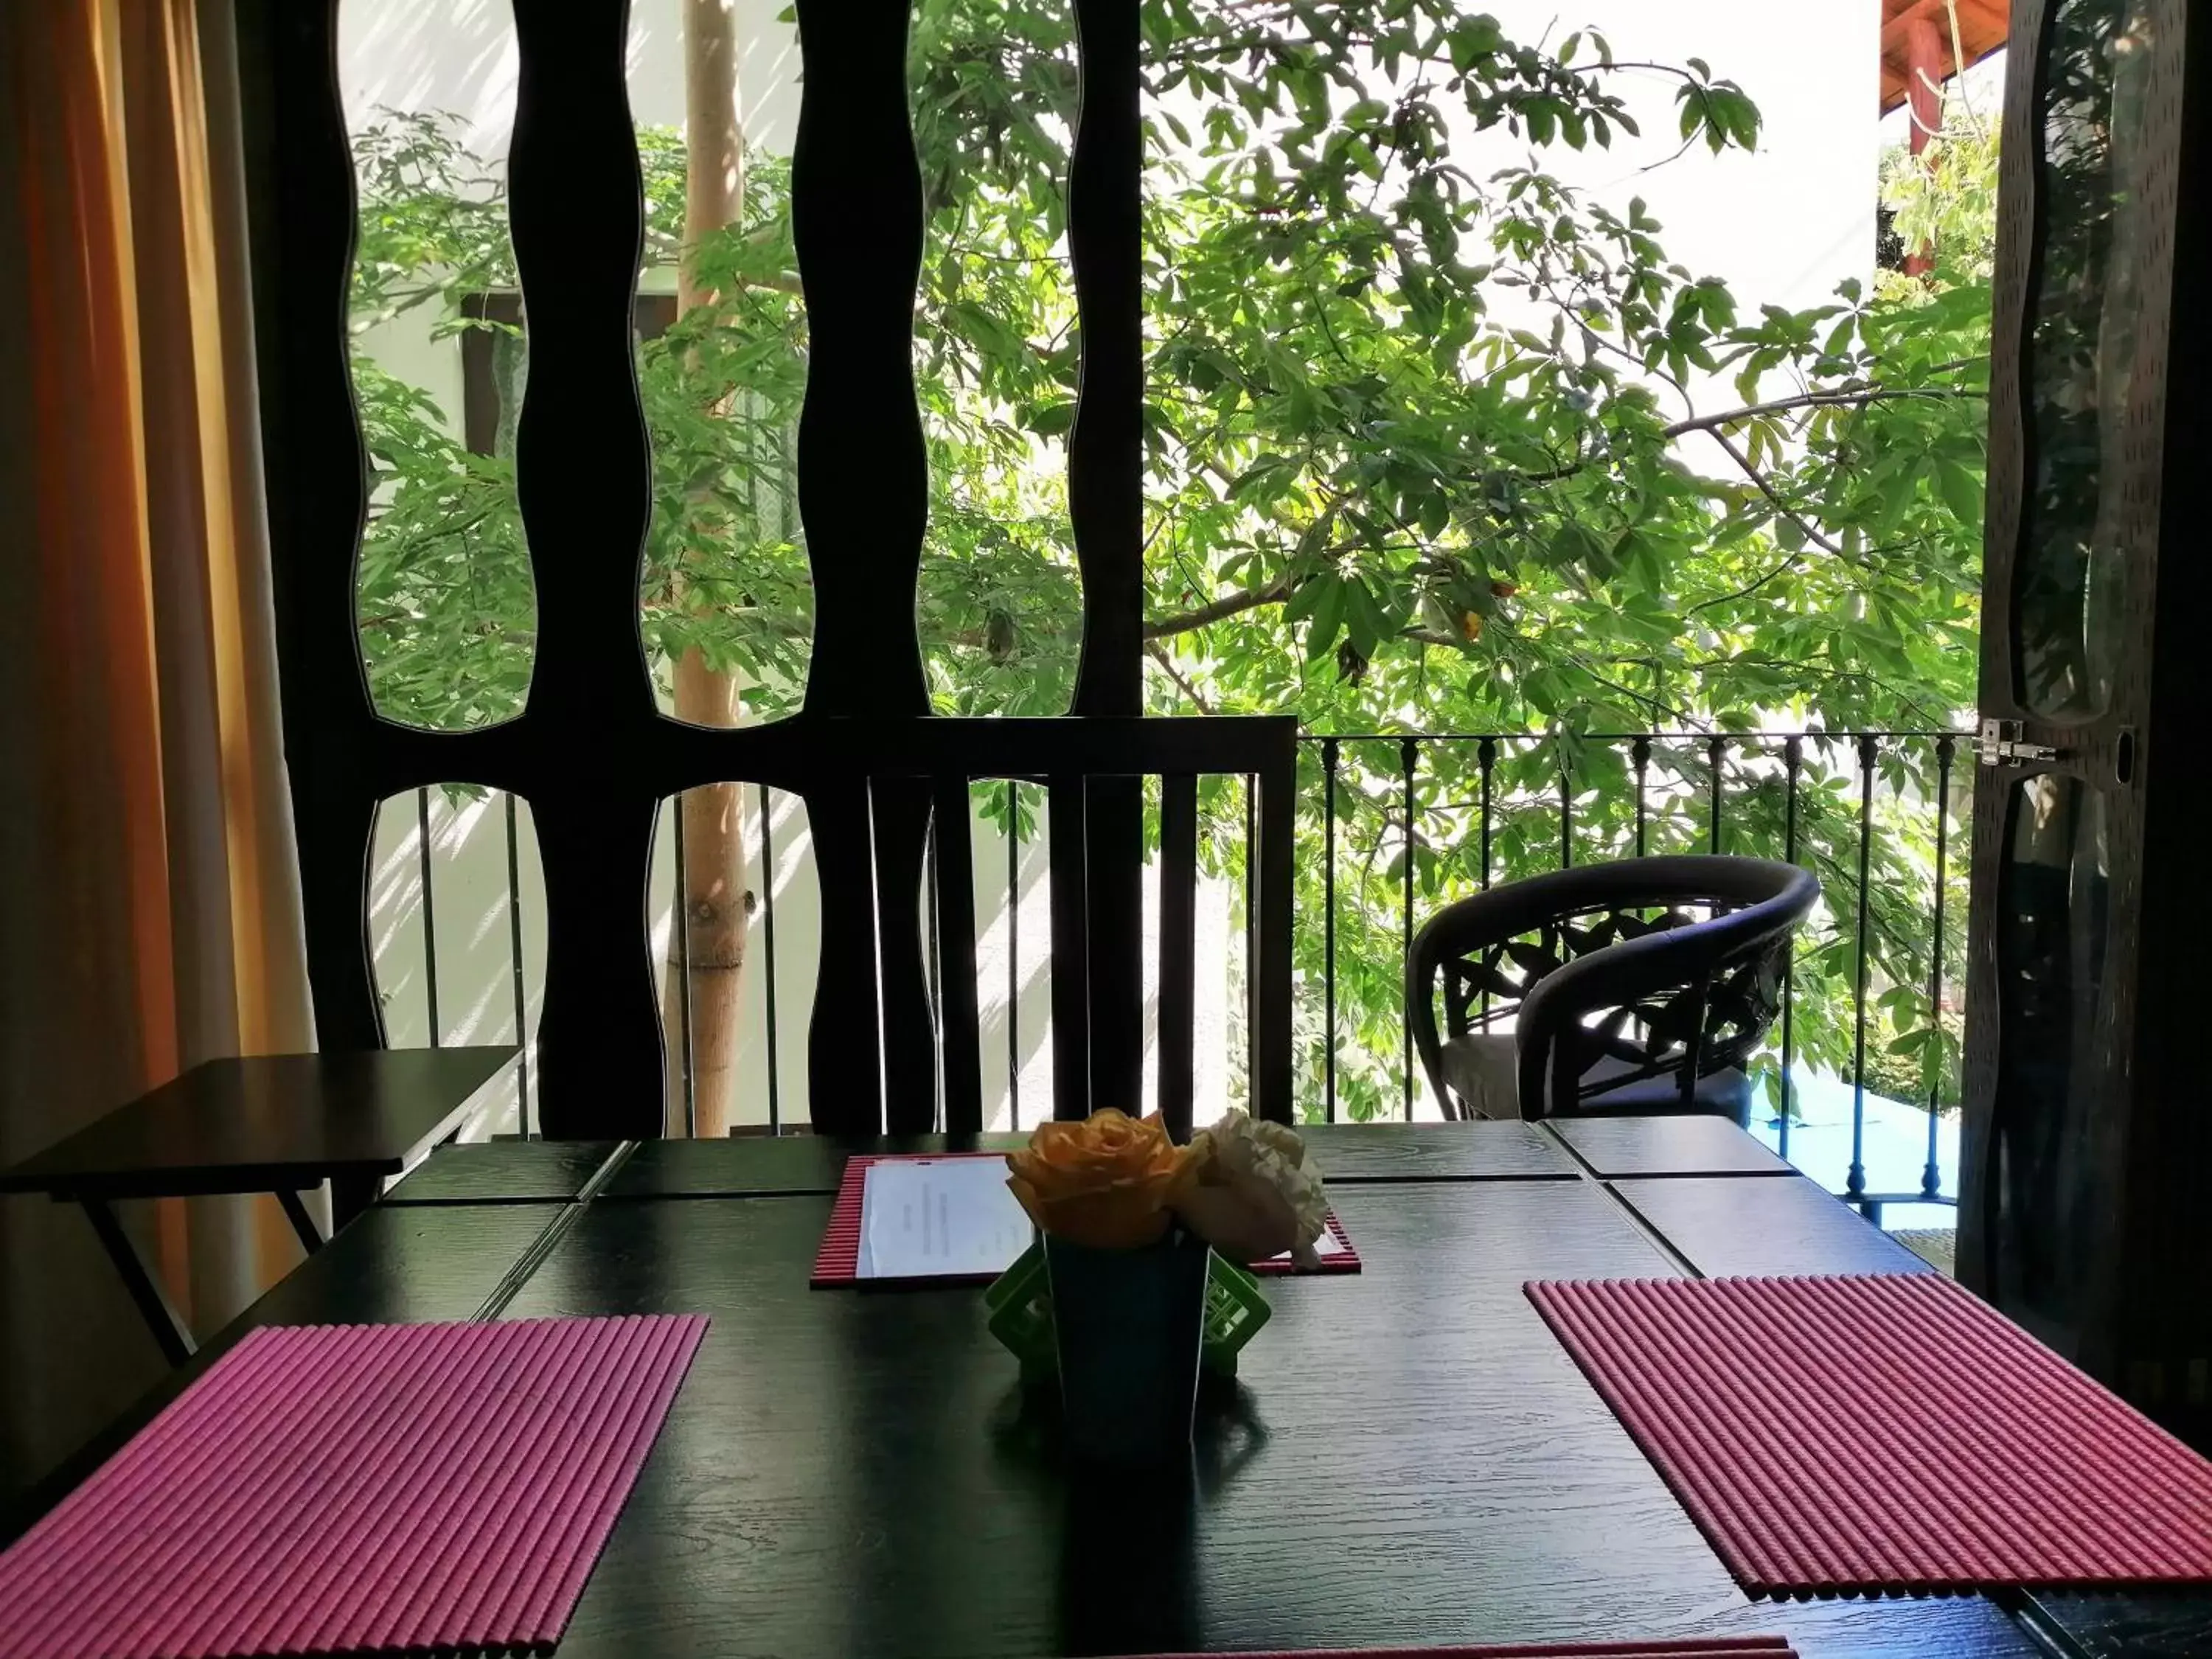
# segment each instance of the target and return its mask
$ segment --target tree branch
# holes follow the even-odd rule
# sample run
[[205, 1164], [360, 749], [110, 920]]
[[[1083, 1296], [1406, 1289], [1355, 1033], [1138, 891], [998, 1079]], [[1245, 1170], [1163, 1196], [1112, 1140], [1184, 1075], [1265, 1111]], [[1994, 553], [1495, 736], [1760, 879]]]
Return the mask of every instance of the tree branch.
[[1211, 716], [1218, 712], [1177, 668], [1170, 653], [1156, 641], [1146, 641], [1146, 653], [1159, 665], [1184, 696], [1195, 706], [1201, 714]]
[[1699, 602], [1686, 608], [1682, 613], [1685, 618], [1711, 609], [1753, 597], [1763, 588], [1795, 567], [1797, 562], [1797, 555], [1792, 554], [1748, 585], [1733, 592]]
[[1429, 629], [1410, 628], [1401, 630], [1398, 637], [1419, 644], [1451, 649], [1464, 653], [1466, 642], [1453, 635]]
[[1747, 455], [1717, 428], [1707, 428], [1707, 434], [1725, 451], [1778, 513], [1794, 521], [1808, 539], [1834, 556], [1844, 557], [1844, 550], [1784, 501]]
[[1712, 431], [1743, 420], [1808, 407], [1835, 406], [1862, 406], [1876, 402], [1923, 399], [1984, 398], [1985, 392], [1966, 388], [1887, 388], [1867, 386], [1802, 394], [1683, 420], [1664, 428], [1661, 435], [1671, 439], [1698, 431]]
[[1149, 621], [1143, 626], [1142, 637], [1148, 641], [1170, 638], [1261, 607], [1286, 601], [1296, 590], [1297, 580], [1286, 575], [1258, 589], [1240, 590], [1191, 610]]

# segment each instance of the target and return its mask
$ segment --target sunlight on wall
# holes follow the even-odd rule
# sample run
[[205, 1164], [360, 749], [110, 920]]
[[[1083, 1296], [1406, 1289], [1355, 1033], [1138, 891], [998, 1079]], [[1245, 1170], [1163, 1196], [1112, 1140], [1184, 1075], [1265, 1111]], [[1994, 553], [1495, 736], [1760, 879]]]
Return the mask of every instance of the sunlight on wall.
[[[453, 113], [465, 119], [469, 148], [486, 158], [504, 158], [512, 125], [518, 68], [511, 9], [505, 0], [346, 0], [340, 11], [339, 63], [342, 97], [349, 127], [359, 129], [377, 106]], [[732, 0], [748, 45], [739, 64], [741, 104], [754, 141], [787, 154], [797, 116], [799, 56], [794, 27], [775, 21], [787, 0]], [[640, 125], [680, 127], [684, 120], [680, 0], [632, 0], [629, 47], [631, 112]]]

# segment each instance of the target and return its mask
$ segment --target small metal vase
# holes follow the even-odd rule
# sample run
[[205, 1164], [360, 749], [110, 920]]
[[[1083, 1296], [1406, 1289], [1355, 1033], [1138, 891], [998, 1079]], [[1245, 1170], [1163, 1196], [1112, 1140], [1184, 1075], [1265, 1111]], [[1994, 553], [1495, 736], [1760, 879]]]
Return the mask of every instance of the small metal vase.
[[1064, 1443], [1071, 1457], [1084, 1463], [1155, 1467], [1188, 1458], [1191, 1445], [1208, 1275], [1209, 1248], [1195, 1237], [1173, 1231], [1157, 1244], [1134, 1249], [1095, 1249], [1045, 1237], [1064, 1419]]

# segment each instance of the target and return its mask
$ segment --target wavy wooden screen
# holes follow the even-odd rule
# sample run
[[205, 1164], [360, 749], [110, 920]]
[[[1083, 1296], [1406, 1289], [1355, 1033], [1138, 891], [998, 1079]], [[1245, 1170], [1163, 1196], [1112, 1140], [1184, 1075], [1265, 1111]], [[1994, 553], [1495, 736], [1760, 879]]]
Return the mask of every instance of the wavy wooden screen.
[[[630, 330], [643, 234], [641, 175], [624, 78], [627, 0], [514, 0], [520, 80], [509, 167], [512, 233], [531, 331], [531, 369], [517, 436], [519, 492], [539, 607], [537, 658], [525, 712], [509, 723], [459, 733], [387, 722], [373, 710], [355, 632], [354, 578], [368, 495], [343, 333], [356, 204], [336, 73], [337, 0], [241, 0], [256, 264], [287, 731], [320, 1039], [333, 1049], [381, 1042], [366, 933], [366, 873], [377, 802], [431, 782], [465, 781], [524, 795], [532, 805], [547, 893], [545, 993], [538, 1044], [541, 1122], [548, 1137], [644, 1137], [661, 1132], [662, 1042], [649, 962], [646, 886], [658, 803], [690, 787], [741, 779], [805, 798], [822, 894], [823, 945], [809, 1063], [813, 1122], [826, 1132], [912, 1131], [981, 1122], [966, 782], [996, 776], [1046, 781], [1053, 800], [1055, 1111], [1135, 1100], [1141, 1063], [1141, 776], [1163, 775], [1173, 832], [1164, 848], [1163, 1010], [1179, 1023], [1162, 1045], [1162, 1099], [1188, 1121], [1195, 775], [1245, 775], [1259, 792], [1251, 1078], [1259, 1109], [1290, 1115], [1294, 723], [1288, 719], [1148, 720], [1143, 717], [1139, 42], [1137, 0], [1076, 0], [1085, 82], [1069, 193], [1084, 366], [1068, 465], [1085, 633], [1073, 711], [1059, 718], [954, 719], [930, 714], [914, 605], [927, 507], [927, 463], [912, 376], [912, 325], [923, 229], [921, 181], [907, 116], [907, 0], [798, 0], [806, 76], [793, 165], [794, 233], [811, 330], [809, 380], [799, 429], [799, 493], [816, 594], [817, 636], [802, 713], [774, 725], [719, 731], [678, 723], [657, 711], [635, 605], [651, 482]], [[933, 805], [938, 825], [942, 1039], [927, 996], [919, 915]]]

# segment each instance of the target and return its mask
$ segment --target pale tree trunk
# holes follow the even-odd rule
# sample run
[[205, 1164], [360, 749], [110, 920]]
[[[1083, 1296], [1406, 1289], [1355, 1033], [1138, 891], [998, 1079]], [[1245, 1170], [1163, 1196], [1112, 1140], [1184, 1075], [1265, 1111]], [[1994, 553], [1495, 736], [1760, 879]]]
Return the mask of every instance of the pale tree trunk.
[[[743, 976], [750, 909], [740, 788], [726, 783], [692, 789], [679, 798], [684, 858], [679, 899], [671, 926], [664, 1012], [668, 1043], [666, 1105], [669, 1133], [684, 1133], [684, 1036], [688, 1026], [696, 1135], [719, 1138], [726, 1133], [734, 1104]], [[684, 35], [686, 85], [687, 196], [684, 238], [686, 246], [741, 219], [744, 189], [742, 121], [738, 97], [738, 47], [734, 0], [685, 0]], [[695, 647], [683, 653], [672, 673], [674, 714], [681, 720], [710, 727], [738, 725], [740, 704], [736, 676], [711, 670]], [[679, 270], [678, 309], [688, 312], [705, 299], [685, 259]]]

